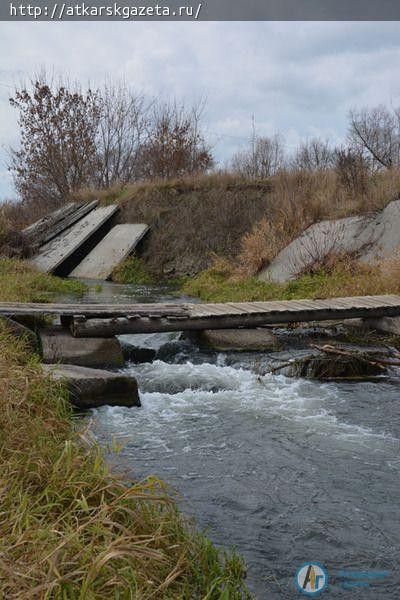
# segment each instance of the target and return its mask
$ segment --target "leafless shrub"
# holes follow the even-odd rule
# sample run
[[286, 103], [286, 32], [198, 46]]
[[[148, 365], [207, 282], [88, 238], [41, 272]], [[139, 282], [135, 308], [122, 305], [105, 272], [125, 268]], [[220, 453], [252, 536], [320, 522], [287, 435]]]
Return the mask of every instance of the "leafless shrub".
[[319, 138], [312, 138], [312, 139], [302, 142], [296, 151], [292, 161], [292, 168], [297, 169], [311, 171], [321, 171], [326, 170], [332, 167], [333, 159], [333, 152], [327, 140], [323, 140]]
[[334, 220], [315, 224], [308, 229], [304, 233], [297, 241], [297, 255], [291, 260], [291, 269], [294, 276], [321, 271], [329, 272], [335, 269], [339, 263], [351, 266], [355, 264], [363, 254], [376, 242], [375, 233], [367, 228], [367, 217], [362, 218], [354, 217], [350, 221], [346, 219]]
[[105, 84], [102, 89], [82, 91], [78, 84], [48, 78], [44, 72], [16, 91], [10, 102], [19, 112], [20, 140], [19, 148], [10, 150], [9, 168], [12, 173], [15, 185], [22, 201], [32, 209], [45, 212], [57, 207], [82, 188], [107, 188], [147, 179], [181, 177], [205, 172], [212, 166], [213, 160], [210, 147], [202, 134], [200, 126], [204, 103], [200, 103], [189, 109], [174, 103], [169, 104], [150, 102], [141, 94], [137, 94], [123, 83]]
[[143, 179], [167, 179], [203, 173], [210, 169], [213, 164], [213, 159], [210, 148], [201, 132], [200, 125], [204, 104], [198, 104], [188, 111], [184, 105], [180, 106], [176, 103], [155, 105], [150, 119], [147, 140], [141, 148], [140, 157], [140, 167]]
[[233, 158], [231, 167], [233, 172], [245, 178], [262, 179], [267, 178], [276, 173], [285, 166], [285, 145], [283, 137], [278, 133], [271, 137], [256, 137], [250, 141], [249, 147], [241, 152], [237, 153]]
[[28, 241], [20, 231], [20, 227], [21, 223], [18, 214], [18, 204], [15, 205], [11, 202], [5, 202], [0, 205], [0, 256], [23, 258], [28, 257], [30, 250]]
[[367, 193], [370, 180], [367, 162], [362, 152], [358, 149], [339, 147], [335, 149], [333, 157], [335, 170], [338, 176], [339, 183], [349, 195], [356, 196], [364, 195]]
[[124, 184], [138, 180], [141, 175], [141, 151], [149, 136], [149, 103], [142, 94], [137, 94], [123, 83], [115, 84], [106, 83], [101, 91], [101, 117], [99, 123], [99, 129], [97, 137], [98, 159], [98, 186], [108, 188], [117, 184]]

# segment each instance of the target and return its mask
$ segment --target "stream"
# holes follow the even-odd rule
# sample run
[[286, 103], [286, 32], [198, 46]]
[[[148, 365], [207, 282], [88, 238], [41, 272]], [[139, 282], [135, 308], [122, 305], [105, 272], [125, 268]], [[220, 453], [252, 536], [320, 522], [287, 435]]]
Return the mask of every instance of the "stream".
[[[156, 474], [178, 491], [181, 509], [196, 520], [217, 545], [233, 547], [245, 558], [248, 569], [247, 584], [258, 600], [301, 598], [294, 581], [296, 570], [305, 562], [321, 562], [328, 572], [329, 586], [320, 596], [329, 598], [400, 599], [400, 515], [399, 500], [400, 432], [399, 379], [393, 376], [365, 382], [318, 382], [268, 374], [268, 366], [277, 360], [300, 355], [309, 343], [283, 331], [284, 347], [279, 353], [220, 353], [201, 350], [189, 341], [179, 341], [179, 334], [124, 335], [125, 342], [161, 350], [153, 363], [124, 366], [123, 371], [138, 377], [142, 408], [105, 407], [91, 411], [94, 432], [102, 444], [107, 445], [116, 440], [124, 446], [121, 452], [109, 458], [115, 467], [135, 478]], [[90, 288], [82, 301], [107, 302], [180, 300], [170, 289], [104, 284], [101, 291]]]

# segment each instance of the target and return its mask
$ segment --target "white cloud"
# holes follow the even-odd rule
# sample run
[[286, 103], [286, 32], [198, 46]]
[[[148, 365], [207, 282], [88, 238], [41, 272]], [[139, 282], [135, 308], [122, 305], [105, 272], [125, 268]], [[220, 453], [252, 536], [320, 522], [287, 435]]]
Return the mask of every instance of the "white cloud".
[[[48, 71], [63, 72], [71, 78], [98, 85], [106, 78], [125, 78], [128, 84], [151, 95], [183, 98], [189, 103], [207, 96], [206, 128], [210, 133], [216, 155], [222, 161], [235, 151], [250, 133], [253, 113], [259, 134], [269, 134], [278, 129], [285, 134], [290, 145], [295, 145], [301, 138], [318, 134], [338, 141], [345, 135], [347, 110], [354, 106], [400, 102], [400, 81], [395, 76], [400, 57], [400, 23], [239, 23], [235, 22], [159, 23], [4, 23], [0, 25], [0, 145], [14, 144], [17, 139], [16, 113], [8, 104], [8, 96], [15, 84], [43, 65]], [[0, 176], [0, 197], [10, 193], [10, 179], [2, 172]], [[0, 158], [0, 169], [4, 169], [4, 151]]]

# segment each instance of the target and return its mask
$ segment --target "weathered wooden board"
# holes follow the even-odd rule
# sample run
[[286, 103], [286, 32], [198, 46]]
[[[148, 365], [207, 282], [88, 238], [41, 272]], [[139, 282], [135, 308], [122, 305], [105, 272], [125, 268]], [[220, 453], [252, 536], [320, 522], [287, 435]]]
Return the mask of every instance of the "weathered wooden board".
[[35, 237], [39, 235], [51, 225], [58, 222], [67, 215], [72, 213], [76, 209], [76, 205], [71, 202], [58, 209], [47, 215], [23, 229], [23, 233], [30, 236]]
[[118, 211], [118, 206], [114, 205], [97, 208], [92, 211], [74, 225], [40, 248], [39, 253], [30, 260], [41, 271], [50, 273], [55, 271], [59, 267], [75, 252]]
[[0, 315], [8, 316], [13, 315], [36, 316], [41, 315], [64, 316], [74, 316], [78, 315], [85, 316], [89, 318], [95, 317], [100, 318], [131, 316], [149, 316], [153, 315], [178, 316], [188, 316], [188, 311], [184, 304], [162, 303], [141, 303], [119, 304], [55, 303], [22, 303], [0, 302]]
[[113, 271], [134, 249], [147, 232], [149, 230], [149, 226], [145, 224], [121, 224], [115, 226], [103, 239], [83, 260], [70, 274], [70, 277], [77, 278], [107, 280], [111, 275]]
[[89, 203], [69, 203], [64, 207], [48, 215], [39, 221], [28, 227], [24, 230], [24, 234], [30, 239], [33, 251], [37, 251], [37, 249], [47, 243], [76, 223], [90, 212], [96, 208], [99, 202], [95, 200]]
[[98, 201], [95, 200], [89, 203], [85, 203], [81, 205], [77, 205], [76, 209], [68, 215], [62, 219], [52, 227], [45, 232], [40, 241], [40, 246], [41, 246], [49, 242], [68, 229], [87, 215], [98, 206]]

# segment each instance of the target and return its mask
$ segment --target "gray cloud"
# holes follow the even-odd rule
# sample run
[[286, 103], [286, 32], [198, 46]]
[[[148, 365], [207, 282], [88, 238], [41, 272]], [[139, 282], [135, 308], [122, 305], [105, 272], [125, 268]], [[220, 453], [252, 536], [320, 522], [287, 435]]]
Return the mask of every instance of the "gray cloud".
[[[70, 78], [97, 85], [107, 78], [123, 78], [133, 87], [149, 94], [170, 98], [184, 98], [188, 103], [206, 97], [208, 101], [205, 117], [205, 125], [218, 159], [223, 163], [248, 138], [251, 128], [251, 118], [254, 113], [258, 134], [269, 134], [279, 130], [285, 134], [289, 145], [294, 146], [300, 139], [313, 135], [329, 136], [334, 142], [342, 139], [346, 129], [346, 113], [350, 107], [383, 103], [400, 103], [400, 81], [395, 76], [400, 57], [400, 23], [316, 23], [306, 22], [266, 23], [215, 22], [157, 23], [4, 23], [0, 24], [0, 143], [6, 146], [17, 142], [16, 114], [8, 105], [8, 98], [14, 85], [43, 65], [49, 71], [66, 73]], [[4, 169], [4, 150], [0, 158], [0, 197], [12, 194], [10, 180]]]

